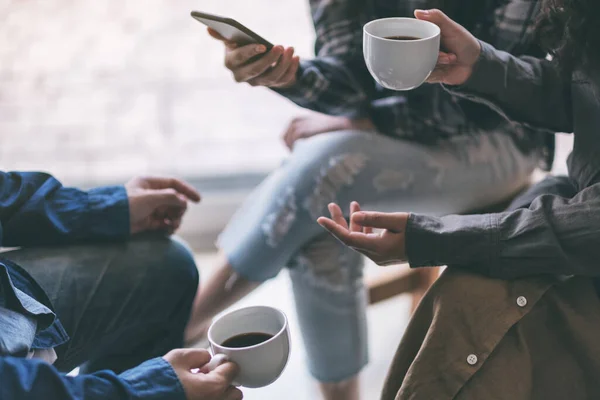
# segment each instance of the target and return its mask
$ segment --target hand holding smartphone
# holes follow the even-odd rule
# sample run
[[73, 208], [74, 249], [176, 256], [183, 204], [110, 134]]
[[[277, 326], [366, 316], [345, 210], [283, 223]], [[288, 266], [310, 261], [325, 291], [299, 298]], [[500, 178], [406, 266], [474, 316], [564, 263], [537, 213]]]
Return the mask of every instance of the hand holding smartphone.
[[268, 41], [235, 20], [210, 14], [193, 11], [192, 17], [207, 26], [209, 34], [214, 38], [223, 42], [226, 46], [225, 63], [226, 67], [232, 71], [236, 82], [246, 82], [253, 86], [263, 86], [275, 88], [286, 88], [294, 85], [296, 81], [296, 75], [299, 65], [299, 57], [294, 55], [293, 47], [285, 48], [281, 46], [275, 46]]

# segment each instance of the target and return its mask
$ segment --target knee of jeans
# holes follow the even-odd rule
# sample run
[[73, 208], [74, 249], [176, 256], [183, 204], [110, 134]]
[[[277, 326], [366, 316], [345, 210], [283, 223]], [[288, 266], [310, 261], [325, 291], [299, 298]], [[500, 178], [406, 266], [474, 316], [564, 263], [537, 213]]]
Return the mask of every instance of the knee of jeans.
[[336, 291], [354, 290], [362, 285], [362, 277], [363, 257], [358, 253], [342, 244], [328, 234], [324, 234], [309, 243], [292, 258], [289, 264], [291, 279], [297, 283], [301, 282], [311, 286], [317, 286]]
[[313, 220], [323, 215], [327, 210], [328, 204], [332, 202], [340, 202], [340, 192], [357, 184], [358, 175], [367, 168], [368, 158], [364, 153], [355, 151], [344, 153], [331, 155], [326, 158], [318, 161], [318, 168], [307, 176], [313, 177], [304, 191], [304, 195], [301, 201], [301, 206], [310, 216]]
[[158, 296], [169, 297], [169, 303], [179, 301], [183, 298], [193, 298], [197, 291], [199, 279], [199, 273], [194, 260], [193, 253], [181, 239], [172, 237], [156, 237], [152, 236], [146, 237], [142, 236], [128, 243], [125, 259], [118, 263], [130, 279], [140, 282], [145, 281], [144, 286]]
[[278, 191], [273, 198], [277, 199], [261, 227], [267, 243], [270, 247], [276, 247], [283, 242], [286, 236], [298, 222], [314, 224], [314, 220], [321, 216], [326, 212], [329, 203], [338, 201], [339, 191], [354, 184], [358, 174], [366, 168], [367, 158], [362, 152], [348, 150], [344, 153], [340, 148], [338, 153], [311, 148], [300, 151], [295, 151], [283, 170]]
[[168, 238], [168, 242], [163, 250], [162, 261], [165, 277], [171, 281], [173, 285], [183, 292], [187, 294], [189, 293], [195, 295], [199, 282], [199, 272], [191, 250], [184, 241], [176, 237]]

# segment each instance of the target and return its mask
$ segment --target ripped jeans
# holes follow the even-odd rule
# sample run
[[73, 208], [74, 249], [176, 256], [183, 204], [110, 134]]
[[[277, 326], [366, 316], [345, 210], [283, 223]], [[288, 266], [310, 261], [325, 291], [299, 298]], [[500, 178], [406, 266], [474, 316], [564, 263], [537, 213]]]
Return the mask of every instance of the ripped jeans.
[[263, 281], [275, 277], [284, 266], [289, 266], [298, 315], [311, 373], [321, 382], [335, 382], [347, 379], [357, 374], [368, 361], [366, 317], [367, 295], [362, 277], [362, 259], [359, 254], [342, 245], [324, 231], [315, 221], [319, 216], [326, 215], [328, 202], [337, 202], [346, 212], [351, 201], [356, 200], [367, 210], [400, 211], [436, 214], [460, 213], [494, 204], [505, 199], [523, 187], [541, 158], [537, 151], [525, 155], [516, 146], [512, 138], [500, 132], [456, 137], [432, 146], [390, 138], [374, 132], [343, 131], [323, 134], [297, 142], [292, 155], [254, 190], [233, 218], [219, 239], [219, 246], [236, 272], [250, 281]]

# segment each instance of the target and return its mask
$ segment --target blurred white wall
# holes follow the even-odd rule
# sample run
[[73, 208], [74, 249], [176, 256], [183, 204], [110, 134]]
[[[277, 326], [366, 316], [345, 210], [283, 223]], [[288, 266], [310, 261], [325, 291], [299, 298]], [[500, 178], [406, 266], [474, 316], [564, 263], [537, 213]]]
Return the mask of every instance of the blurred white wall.
[[[0, 168], [4, 170], [47, 170], [68, 184], [85, 186], [122, 182], [137, 174], [168, 174], [196, 180], [205, 197], [202, 205], [191, 208], [181, 232], [200, 248], [210, 247], [216, 235], [257, 180], [228, 185], [235, 191], [223, 191], [228, 181], [216, 188], [205, 184], [204, 178], [249, 173], [265, 174], [276, 166], [286, 154], [279, 137], [286, 124], [294, 115], [305, 112], [268, 90], [236, 84], [223, 66], [223, 49], [221, 44], [209, 38], [203, 26], [189, 16], [190, 10], [200, 10], [233, 17], [274, 43], [294, 46], [302, 58], [311, 56], [314, 37], [306, 0], [205, 0], [201, 2], [186, 0], [0, 0]], [[557, 172], [566, 172], [564, 160], [571, 145], [570, 137], [561, 137]]]
[[49, 171], [70, 184], [89, 184], [122, 181], [136, 174], [160, 173], [189, 177], [213, 176], [239, 172], [265, 172], [272, 169], [286, 153], [278, 138], [287, 121], [298, 112], [297, 108], [268, 90], [235, 84], [223, 66], [223, 50], [221, 45], [208, 37], [203, 26], [188, 16], [191, 10], [207, 11], [233, 17], [275, 43], [295, 46], [300, 56], [311, 56], [313, 35], [306, 0], [255, 0], [251, 2], [235, 0], [206, 0], [201, 2], [185, 0], [30, 0], [0, 1], [0, 169], [39, 169]]

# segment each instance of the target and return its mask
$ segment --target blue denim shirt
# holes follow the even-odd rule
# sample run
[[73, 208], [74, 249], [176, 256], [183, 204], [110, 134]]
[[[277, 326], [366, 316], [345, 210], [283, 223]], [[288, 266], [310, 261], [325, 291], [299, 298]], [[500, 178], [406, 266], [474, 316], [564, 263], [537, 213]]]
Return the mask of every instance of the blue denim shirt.
[[[30, 349], [53, 348], [70, 339], [52, 309], [51, 303], [41, 288], [22, 268], [8, 260], [0, 258], [0, 306], [5, 312], [0, 314], [5, 323], [0, 323], [0, 399], [18, 400], [31, 398], [53, 400], [104, 399], [142, 399], [157, 400], [168, 399], [185, 400], [183, 389], [172, 367], [162, 358], [152, 359], [131, 370], [118, 375], [108, 371], [74, 377], [66, 377], [45, 361], [23, 358]], [[52, 176], [42, 173], [0, 172], [0, 246], [53, 245], [90, 241], [115, 240], [128, 238], [130, 228], [128, 201], [125, 189], [120, 186], [98, 188], [86, 192], [77, 189], [64, 187]], [[19, 332], [19, 327], [36, 330], [32, 341], [25, 332]]]

